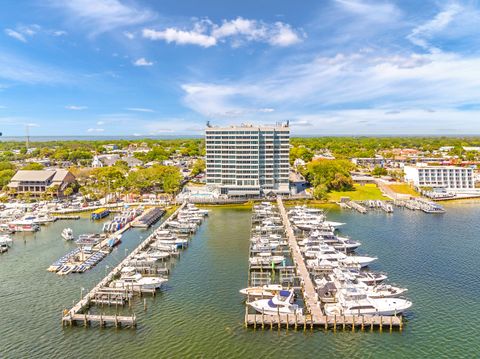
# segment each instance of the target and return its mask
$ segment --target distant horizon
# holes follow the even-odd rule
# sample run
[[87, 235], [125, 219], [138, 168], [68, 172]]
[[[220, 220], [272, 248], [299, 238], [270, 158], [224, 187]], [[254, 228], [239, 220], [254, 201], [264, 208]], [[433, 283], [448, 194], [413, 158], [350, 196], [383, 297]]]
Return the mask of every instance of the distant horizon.
[[[153, 135], [149, 136], [115, 135], [94, 135], [76, 135], [54, 136], [29, 136], [29, 142], [32, 143], [38, 142], [63, 141], [90, 141], [127, 140], [132, 141], [145, 139], [156, 140], [192, 139], [203, 139], [204, 135], [179, 135], [173, 134], [171, 135]], [[414, 138], [418, 137], [435, 138], [480, 138], [480, 134], [454, 134], [450, 135], [428, 134], [359, 134], [355, 135], [351, 134], [325, 134], [319, 135], [315, 134], [309, 135], [303, 135], [291, 135], [290, 138], [323, 138], [334, 137], [361, 138]], [[0, 136], [0, 142], [26, 142], [26, 136]]]

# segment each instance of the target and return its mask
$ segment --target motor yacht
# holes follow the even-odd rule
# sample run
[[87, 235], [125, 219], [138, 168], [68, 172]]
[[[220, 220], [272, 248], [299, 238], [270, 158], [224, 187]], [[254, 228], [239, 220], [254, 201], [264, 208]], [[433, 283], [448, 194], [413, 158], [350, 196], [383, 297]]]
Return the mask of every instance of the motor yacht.
[[256, 300], [247, 304], [253, 308], [258, 312], [265, 314], [273, 314], [271, 315], [282, 314], [294, 315], [296, 314], [301, 315], [303, 311], [297, 304], [292, 304], [294, 300], [294, 290], [282, 290], [277, 294], [269, 299], [262, 299]]
[[168, 281], [167, 279], [158, 277], [144, 277], [139, 273], [138, 273], [134, 267], [124, 267], [121, 271], [121, 275], [120, 279], [114, 281], [109, 285], [114, 288], [123, 288], [130, 289], [134, 291], [139, 291], [151, 289], [160, 289], [162, 285]]
[[328, 303], [324, 305], [324, 310], [327, 315], [380, 315], [387, 316], [401, 314], [412, 306], [411, 302], [405, 299], [393, 298], [369, 298], [366, 293], [366, 291], [356, 286], [348, 286], [337, 291], [338, 303]]

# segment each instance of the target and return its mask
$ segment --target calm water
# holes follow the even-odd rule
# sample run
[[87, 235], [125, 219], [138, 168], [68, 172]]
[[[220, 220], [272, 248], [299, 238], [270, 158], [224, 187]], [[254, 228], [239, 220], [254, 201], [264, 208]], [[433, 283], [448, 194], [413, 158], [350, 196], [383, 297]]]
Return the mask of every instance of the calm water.
[[246, 286], [250, 211], [241, 209], [214, 209], [193, 239], [190, 246], [176, 263], [170, 276], [169, 287], [155, 298], [148, 298], [147, 313], [139, 300], [133, 308], [139, 319], [138, 330], [110, 328], [106, 329], [77, 327], [61, 329], [60, 321], [62, 309], [69, 306], [80, 297], [82, 287], [91, 288], [105, 274], [105, 265], [114, 266], [125, 254], [125, 248], [134, 248], [149, 232], [137, 230], [128, 231], [120, 247], [93, 270], [81, 275], [70, 275], [62, 278], [46, 271], [47, 266], [73, 246], [61, 240], [58, 233], [67, 225], [78, 231], [99, 230], [101, 225], [86, 220], [54, 223], [34, 236], [17, 234], [13, 249], [0, 257], [0, 358], [73, 358], [200, 357], [318, 357], [324, 355], [354, 358], [373, 358], [478, 357], [480, 352], [480, 321], [476, 315], [480, 312], [479, 257], [480, 205], [449, 205], [446, 215], [430, 215], [400, 210], [391, 216], [378, 212], [362, 215], [334, 210], [329, 212], [329, 219], [348, 222], [341, 232], [362, 241], [361, 252], [378, 256], [379, 260], [374, 269], [388, 272], [391, 281], [409, 288], [409, 296], [414, 304], [403, 332], [336, 332], [319, 330], [303, 332], [247, 329], [242, 328], [244, 308], [238, 289]]

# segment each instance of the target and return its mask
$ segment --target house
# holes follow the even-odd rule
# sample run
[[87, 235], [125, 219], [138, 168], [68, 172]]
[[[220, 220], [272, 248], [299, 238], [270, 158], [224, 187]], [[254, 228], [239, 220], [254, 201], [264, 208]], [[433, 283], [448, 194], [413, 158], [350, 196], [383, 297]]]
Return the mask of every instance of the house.
[[127, 163], [130, 168], [137, 167], [135, 166], [140, 166], [144, 163], [142, 161], [132, 156], [121, 157], [117, 154], [108, 154], [106, 155], [98, 155], [93, 157], [92, 163], [92, 167], [96, 168], [112, 166], [118, 161], [123, 161]]
[[8, 187], [16, 194], [30, 193], [35, 196], [43, 194], [52, 188], [56, 188], [55, 195], [60, 197], [64, 195], [64, 192], [67, 186], [76, 182], [75, 176], [70, 171], [62, 169], [58, 169], [56, 170], [19, 170], [13, 177], [8, 185]]

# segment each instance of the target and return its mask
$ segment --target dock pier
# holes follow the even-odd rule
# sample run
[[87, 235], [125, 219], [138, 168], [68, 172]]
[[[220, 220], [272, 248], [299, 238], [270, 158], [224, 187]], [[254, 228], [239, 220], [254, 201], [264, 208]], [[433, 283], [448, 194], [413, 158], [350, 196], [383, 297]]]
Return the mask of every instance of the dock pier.
[[402, 315], [389, 316], [367, 315], [349, 316], [341, 315], [325, 315], [322, 310], [315, 287], [308, 269], [306, 265], [281, 197], [277, 197], [277, 203], [283, 223], [294, 266], [290, 266], [291, 270], [295, 270], [295, 276], [300, 277], [301, 281], [301, 289], [304, 299], [305, 307], [302, 315], [287, 315], [278, 313], [277, 315], [256, 313], [250, 314], [246, 306], [244, 322], [245, 327], [262, 328], [266, 327], [271, 329], [275, 326], [279, 329], [284, 328], [288, 330], [290, 328], [307, 330], [316, 328], [328, 330], [347, 329], [354, 330], [357, 328], [364, 330], [378, 328], [381, 332], [384, 328], [392, 331], [394, 328], [402, 331], [404, 323]]
[[[98, 323], [101, 327], [111, 323], [117, 327], [124, 326], [128, 326], [132, 328], [136, 328], [137, 322], [135, 312], [128, 316], [93, 314], [88, 313], [91, 304], [98, 300], [103, 300], [106, 291], [110, 290], [109, 285], [127, 264], [132, 261], [132, 258], [148, 247], [155, 239], [155, 233], [153, 233], [142, 242], [126, 257], [106, 276], [89, 292], [76, 304], [69, 310], [64, 310], [62, 317], [62, 326], [69, 325], [71, 326], [75, 324], [80, 323], [87, 326], [93, 323]], [[179, 212], [186, 204], [182, 204], [165, 222], [160, 225], [158, 229], [162, 229], [166, 227], [169, 221], [175, 218]], [[121, 289], [115, 293], [118, 293], [126, 290]], [[115, 303], [119, 296], [111, 302]], [[109, 301], [107, 293], [107, 302]], [[112, 299], [112, 294], [109, 298]]]

